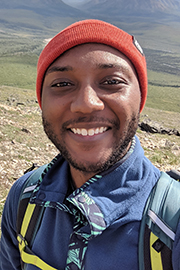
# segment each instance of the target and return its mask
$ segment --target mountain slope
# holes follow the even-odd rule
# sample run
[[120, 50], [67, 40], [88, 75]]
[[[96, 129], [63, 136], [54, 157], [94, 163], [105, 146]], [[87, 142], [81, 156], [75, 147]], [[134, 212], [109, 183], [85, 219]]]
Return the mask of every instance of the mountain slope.
[[38, 14], [48, 14], [46, 15], [55, 14], [59, 14], [59, 16], [67, 16], [67, 14], [73, 14], [76, 16], [82, 15], [82, 12], [77, 9], [76, 9], [65, 4], [63, 1], [59, 0], [28, 0], [30, 1], [17, 0], [15, 1], [11, 0], [5, 1], [7, 0], [0, 0], [0, 9], [16, 9], [27, 10], [31, 10]]
[[[180, 22], [180, 0], [110, 0], [91, 0], [85, 4], [79, 5], [75, 8], [66, 4], [60, 0], [31, 0], [27, 1], [21, 0], [0, 0], [0, 31], [8, 29], [8, 31], [29, 32], [32, 30], [35, 33], [45, 32], [45, 33], [53, 31], [53, 33], [62, 29], [68, 25], [78, 20], [89, 18], [103, 19], [118, 25], [118, 22], [130, 23], [143, 22], [154, 23], [154, 18], [161, 23], [162, 19], [166, 18], [170, 21], [175, 21]], [[148, 27], [151, 27], [150, 23]]]
[[50, 32], [53, 34], [70, 24], [77, 20], [85, 19], [86, 12], [72, 7], [66, 4], [60, 0], [28, 0], [30, 1], [18, 0], [15, 1], [11, 0], [0, 0], [0, 31], [20, 32], [33, 32], [33, 34], [46, 34]]
[[165, 13], [170, 13], [179, 11], [180, 13], [180, 1], [178, 0], [126, 0], [128, 1], [120, 0], [92, 0], [80, 7], [84, 10], [88, 10], [87, 9], [96, 13], [106, 14], [107, 16], [114, 15], [124, 15], [131, 14], [133, 15], [144, 14], [160, 13], [158, 12]]
[[77, 7], [77, 8], [72, 7], [59, 0], [31, 0], [27, 1], [21, 0], [0, 0], [0, 37], [4, 38], [6, 34], [12, 34], [17, 37], [18, 35], [23, 36], [28, 36], [43, 39], [48, 39], [73, 22], [89, 18], [101, 19], [109, 22], [136, 36], [142, 47], [165, 50], [180, 53], [180, 38], [179, 34], [180, 22], [180, 0], [95, 0], [91, 0], [85, 4]]

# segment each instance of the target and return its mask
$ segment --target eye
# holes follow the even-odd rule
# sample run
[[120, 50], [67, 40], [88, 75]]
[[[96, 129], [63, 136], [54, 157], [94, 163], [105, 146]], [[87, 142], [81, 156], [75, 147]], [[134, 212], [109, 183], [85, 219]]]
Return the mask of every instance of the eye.
[[108, 77], [110, 78], [104, 78], [101, 83], [103, 85], [101, 86], [107, 87], [105, 86], [109, 87], [111, 86], [113, 87], [117, 87], [115, 86], [120, 87], [126, 84], [127, 84], [126, 80], [122, 79], [124, 78], [118, 77], [117, 78], [113, 76], [112, 78]]
[[51, 88], [52, 87], [65, 87], [73, 85], [69, 82], [63, 81], [61, 82], [60, 82], [52, 84]]
[[119, 80], [113, 79], [109, 79], [103, 82], [104, 85], [116, 85], [121, 83], [121, 81]]

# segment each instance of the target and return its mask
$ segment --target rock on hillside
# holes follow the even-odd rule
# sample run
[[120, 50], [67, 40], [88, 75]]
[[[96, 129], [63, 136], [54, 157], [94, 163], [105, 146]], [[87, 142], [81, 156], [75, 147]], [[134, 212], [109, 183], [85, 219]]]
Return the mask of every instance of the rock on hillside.
[[152, 133], [157, 133], [162, 134], [173, 135], [180, 136], [180, 131], [174, 128], [173, 129], [171, 128], [164, 127], [164, 126], [156, 121], [152, 121], [151, 119], [147, 118], [145, 119], [141, 122], [139, 124], [140, 129], [147, 132]]

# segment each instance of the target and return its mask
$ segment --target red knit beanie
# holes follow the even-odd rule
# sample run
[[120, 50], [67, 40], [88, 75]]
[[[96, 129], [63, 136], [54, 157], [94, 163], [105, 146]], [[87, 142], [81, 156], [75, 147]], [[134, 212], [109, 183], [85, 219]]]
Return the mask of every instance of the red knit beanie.
[[141, 103], [140, 112], [144, 107], [147, 95], [147, 75], [146, 62], [145, 57], [141, 48], [135, 38], [122, 30], [108, 23], [102, 21], [96, 20], [85, 20], [83, 21], [77, 22], [69, 26], [56, 35], [46, 46], [42, 52], [39, 58], [37, 68], [37, 76], [36, 87], [37, 99], [41, 108], [41, 94], [43, 82], [46, 71], [51, 64], [63, 53], [74, 46], [86, 43], [99, 43], [103, 44], [108, 45], [115, 48], [125, 55], [133, 64], [137, 73], [141, 91]]

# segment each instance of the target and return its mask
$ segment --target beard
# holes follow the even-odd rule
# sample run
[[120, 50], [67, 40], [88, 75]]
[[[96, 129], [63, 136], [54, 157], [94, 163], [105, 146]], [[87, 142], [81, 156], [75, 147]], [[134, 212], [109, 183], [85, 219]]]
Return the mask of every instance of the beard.
[[[63, 139], [63, 134], [66, 129], [65, 127], [69, 124], [69, 122], [63, 126], [61, 132], [61, 136], [57, 136], [53, 130], [51, 123], [47, 121], [45, 117], [42, 116], [42, 119], [44, 130], [47, 136], [60, 152], [61, 154], [67, 161], [71, 166], [77, 170], [81, 171], [84, 173], [92, 173], [96, 174], [103, 171], [107, 170], [117, 162], [124, 157], [124, 156], [127, 152], [138, 127], [139, 117], [139, 112], [137, 115], [133, 114], [130, 119], [127, 123], [125, 128], [120, 137], [121, 138], [116, 138], [115, 142], [113, 144], [112, 148], [112, 152], [106, 160], [102, 161], [100, 160], [99, 162], [88, 164], [80, 162], [79, 162], [74, 158], [73, 158], [69, 152]], [[120, 127], [120, 123], [115, 122], [114, 125], [114, 129], [119, 131]], [[79, 121], [77, 119], [76, 123]]]

